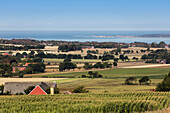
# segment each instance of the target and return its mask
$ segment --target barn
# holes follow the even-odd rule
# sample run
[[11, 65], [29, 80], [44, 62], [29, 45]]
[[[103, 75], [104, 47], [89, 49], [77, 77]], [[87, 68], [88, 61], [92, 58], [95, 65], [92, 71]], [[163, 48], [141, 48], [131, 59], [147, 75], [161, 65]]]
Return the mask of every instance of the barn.
[[[44, 92], [42, 90], [46, 91], [44, 90], [48, 90], [47, 89], [52, 87], [54, 88], [58, 87], [57, 86], [56, 82], [50, 82], [52, 83], [44, 82], [6, 82], [4, 85], [4, 93], [10, 92], [10, 94], [14, 94], [25, 93], [24, 90], [25, 90], [29, 87], [31, 86], [35, 86], [35, 91], [32, 93], [30, 94], [39, 94], [41, 92], [42, 92], [43, 92], [42, 94], [43, 94], [45, 93]], [[39, 90], [40, 92], [39, 93], [36, 93], [34, 92], [38, 92]], [[37, 87], [38, 86], [40, 87]]]
[[38, 85], [27, 95], [46, 95], [47, 93]]

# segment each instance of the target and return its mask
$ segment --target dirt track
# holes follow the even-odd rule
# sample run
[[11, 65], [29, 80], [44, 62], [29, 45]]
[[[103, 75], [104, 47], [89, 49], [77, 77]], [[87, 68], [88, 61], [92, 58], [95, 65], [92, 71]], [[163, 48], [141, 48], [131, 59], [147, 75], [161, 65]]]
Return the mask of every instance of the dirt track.
[[54, 80], [58, 80], [65, 79], [67, 78], [0, 78], [0, 85], [5, 83], [6, 82], [48, 82]]
[[170, 65], [170, 64], [153, 64], [151, 65], [144, 65], [134, 66], [130, 66], [120, 67], [123, 68], [145, 68], [158, 67], [169, 67]]

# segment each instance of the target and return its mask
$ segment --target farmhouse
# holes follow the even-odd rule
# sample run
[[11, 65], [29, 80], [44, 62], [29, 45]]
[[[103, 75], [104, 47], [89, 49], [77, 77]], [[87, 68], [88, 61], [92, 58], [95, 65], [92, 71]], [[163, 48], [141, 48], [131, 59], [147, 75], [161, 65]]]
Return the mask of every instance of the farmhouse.
[[12, 56], [12, 54], [10, 54], [6, 52], [7, 53], [5, 53], [1, 55], [8, 56]]
[[47, 93], [38, 85], [27, 95], [46, 95]]
[[4, 93], [10, 92], [10, 94], [24, 93], [24, 89], [25, 91], [28, 87], [32, 86], [36, 86], [35, 87], [30, 95], [32, 94], [32, 95], [36, 94], [34, 95], [39, 94], [46, 94], [46, 92], [43, 92], [49, 88], [54, 87], [52, 88], [56, 88], [57, 86], [56, 82], [51, 83], [39, 82], [6, 82], [4, 85]]
[[17, 69], [20, 71], [24, 71], [27, 67], [28, 66], [13, 66], [12, 68], [12, 72], [15, 73]]

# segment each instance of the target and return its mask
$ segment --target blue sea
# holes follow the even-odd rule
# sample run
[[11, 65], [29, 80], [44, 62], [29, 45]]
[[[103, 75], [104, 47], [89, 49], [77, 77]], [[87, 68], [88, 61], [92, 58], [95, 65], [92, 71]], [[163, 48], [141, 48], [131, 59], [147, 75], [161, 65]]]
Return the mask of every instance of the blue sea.
[[161, 41], [163, 41], [167, 43], [168, 44], [170, 44], [170, 38], [157, 38], [135, 37], [130, 38], [128, 37], [94, 37], [97, 36], [113, 36], [117, 35], [122, 36], [137, 36], [147, 34], [170, 34], [170, 31], [100, 31], [102, 30], [96, 31], [73, 31], [55, 30], [16, 30], [1, 30], [0, 33], [0, 38], [7, 39], [22, 39], [31, 38], [37, 40], [49, 40], [68, 41], [75, 41], [84, 42], [88, 41], [107, 42], [124, 42], [128, 43], [135, 42], [145, 42], [150, 43], [154, 42], [158, 43]]

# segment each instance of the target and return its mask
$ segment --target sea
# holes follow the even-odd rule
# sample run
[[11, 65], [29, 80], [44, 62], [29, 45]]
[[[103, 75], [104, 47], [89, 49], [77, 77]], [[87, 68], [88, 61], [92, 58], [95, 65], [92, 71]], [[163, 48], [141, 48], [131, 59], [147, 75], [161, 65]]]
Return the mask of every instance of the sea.
[[[0, 39], [25, 39], [44, 40], [48, 40], [67, 41], [75, 41], [84, 42], [88, 41], [89, 42], [93, 41], [102, 42], [126, 42], [124, 43], [143, 42], [151, 43], [153, 42], [158, 43], [162, 41], [163, 41], [168, 44], [170, 44], [170, 38], [151, 37], [127, 37], [130, 36], [139, 36], [147, 34], [170, 34], [170, 31], [150, 31], [152, 30], [146, 31], [134, 30], [126, 31], [122, 31], [100, 30], [96, 31], [92, 30], [88, 31], [89, 30], [83, 31], [63, 30], [1, 30], [0, 33]], [[116, 36], [124, 36], [122, 37], [114, 37]]]

